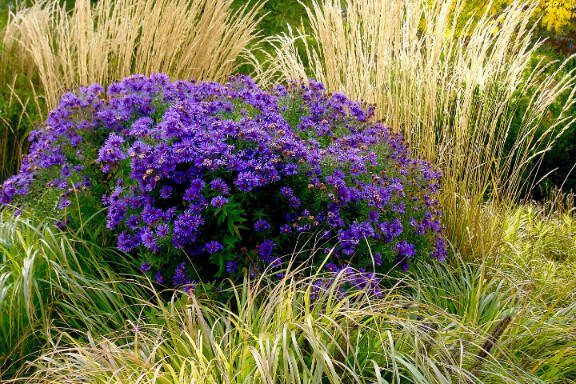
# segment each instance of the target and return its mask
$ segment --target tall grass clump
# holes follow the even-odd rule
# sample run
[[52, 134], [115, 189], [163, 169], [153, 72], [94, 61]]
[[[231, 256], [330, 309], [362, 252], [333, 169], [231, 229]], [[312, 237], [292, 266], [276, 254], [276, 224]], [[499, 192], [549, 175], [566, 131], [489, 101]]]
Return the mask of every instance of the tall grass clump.
[[503, 224], [503, 235], [505, 242], [499, 255], [494, 258], [494, 263], [499, 264], [510, 274], [515, 274], [523, 287], [522, 291], [532, 300], [536, 299], [553, 308], [563, 307], [567, 303], [576, 302], [576, 217], [573, 211], [561, 211], [546, 212], [545, 207], [533, 205], [527, 205], [509, 211]]
[[[576, 306], [573, 299], [569, 298], [573, 291], [570, 284], [565, 287], [568, 292], [560, 293], [561, 283], [553, 276], [545, 289], [539, 282], [534, 269], [524, 272], [522, 263], [514, 264], [504, 255], [499, 259], [486, 259], [477, 264], [468, 262], [459, 257], [452, 258], [449, 263], [421, 265], [417, 267], [407, 282], [409, 294], [417, 302], [441, 308], [456, 318], [476, 335], [476, 340], [463, 339], [459, 349], [466, 351], [472, 349], [477, 351], [477, 357], [472, 364], [471, 371], [477, 374], [486, 370], [495, 369], [494, 362], [502, 367], [516, 367], [517, 372], [530, 372], [529, 376], [496, 380], [484, 378], [480, 382], [561, 383], [573, 382], [576, 372]], [[574, 270], [571, 265], [559, 266], [558, 278], [561, 274], [568, 281], [574, 281]], [[545, 257], [527, 253], [523, 257], [535, 265], [539, 262], [545, 264]], [[549, 267], [545, 266], [544, 274], [549, 274]], [[417, 316], [421, 316], [421, 308], [417, 308]]]
[[124, 284], [103, 258], [107, 253], [95, 246], [81, 241], [71, 234], [65, 234], [49, 223], [38, 224], [34, 221], [0, 212], [0, 379], [6, 379], [28, 359], [51, 341], [52, 329], [58, 327], [72, 333], [88, 329], [95, 331], [124, 326], [125, 319], [130, 319], [130, 306], [140, 291], [136, 284]]
[[223, 80], [239, 66], [239, 57], [246, 53], [248, 45], [257, 39], [258, 12], [261, 5], [250, 7], [246, 5], [233, 12], [231, 0], [122, 0], [118, 1], [106, 0], [93, 3], [88, 0], [77, 0], [69, 13], [63, 3], [53, 0], [38, 0], [33, 5], [10, 14], [3, 45], [8, 48], [16, 46], [33, 62], [49, 107], [56, 106], [61, 95], [67, 90], [96, 82], [105, 85], [133, 73], [150, 74], [156, 72], [165, 72], [178, 79], [196, 79]]
[[[510, 207], [500, 212], [502, 219], [502, 244], [496, 252], [485, 256], [480, 264], [465, 262], [456, 256], [447, 263], [418, 265], [408, 285], [417, 299], [444, 309], [475, 329], [477, 333], [485, 335], [484, 349], [489, 349], [496, 359], [507, 358], [524, 371], [533, 373], [543, 383], [562, 383], [573, 382], [576, 377], [576, 268], [576, 220], [571, 195], [545, 205], [527, 204], [520, 207]], [[534, 379], [525, 382], [540, 382]]]
[[505, 347], [516, 362], [533, 372], [545, 383], [563, 383], [576, 381], [576, 220], [573, 197], [568, 196], [564, 201], [564, 207], [556, 201], [545, 205], [527, 205], [507, 210], [503, 224], [503, 235], [504, 243], [499, 252], [485, 261], [492, 266], [494, 277], [499, 280], [510, 280], [517, 290], [518, 301], [521, 305], [515, 321], [516, 326], [511, 329], [509, 335], [503, 342]]
[[232, 299], [227, 303], [215, 301], [196, 293], [167, 302], [159, 301], [145, 309], [147, 315], [122, 332], [91, 338], [89, 342], [58, 345], [34, 362], [37, 371], [26, 381], [37, 383], [180, 383], [198, 382], [219, 383], [399, 383], [472, 383], [484, 381], [531, 382], [535, 378], [518, 370], [504, 359], [496, 361], [488, 351], [479, 357], [481, 336], [454, 316], [437, 307], [413, 300], [401, 294], [402, 290], [396, 286], [377, 295], [362, 291], [342, 296], [343, 273], [328, 285], [322, 284], [323, 276], [303, 277], [301, 270], [287, 273], [283, 279], [270, 285], [266, 276], [256, 279], [245, 278], [244, 283], [231, 289]]
[[[392, 0], [386, 1], [328, 0], [305, 8], [310, 22], [310, 35], [290, 33], [272, 38], [273, 50], [266, 65], [260, 65], [261, 82], [276, 77], [287, 79], [312, 77], [322, 82], [332, 91], [343, 91], [352, 98], [376, 104], [376, 115], [394, 130], [402, 132], [416, 153], [439, 165], [443, 171], [443, 206], [448, 233], [456, 244], [492, 244], [498, 237], [499, 227], [485, 224], [491, 213], [482, 211], [485, 200], [510, 202], [534, 184], [534, 171], [543, 153], [549, 150], [555, 140], [575, 119], [569, 112], [575, 101], [575, 71], [566, 69], [566, 63], [539, 62], [535, 66], [531, 58], [543, 42], [536, 39], [531, 15], [537, 5], [515, 1], [499, 15], [493, 15], [488, 11], [459, 25], [461, 12], [467, 1]], [[551, 106], [558, 108], [556, 116], [550, 117]]]
[[[21, 48], [13, 45], [6, 46], [0, 40], [0, 90], [0, 180], [4, 180], [18, 170], [18, 166], [27, 148], [26, 138], [28, 133], [40, 119], [44, 110], [44, 100], [38, 93], [32, 68], [33, 64], [23, 56]], [[0, 39], [4, 40], [9, 4], [0, 4]]]

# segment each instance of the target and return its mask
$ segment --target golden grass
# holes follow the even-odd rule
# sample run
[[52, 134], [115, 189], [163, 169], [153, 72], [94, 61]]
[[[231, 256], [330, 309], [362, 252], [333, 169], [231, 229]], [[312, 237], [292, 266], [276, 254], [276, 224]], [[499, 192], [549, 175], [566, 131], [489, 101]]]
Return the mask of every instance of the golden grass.
[[[576, 303], [574, 299], [574, 267], [576, 223], [573, 216], [544, 217], [539, 208], [524, 208], [511, 212], [505, 226], [509, 246], [499, 256], [474, 265], [456, 256], [445, 262], [420, 263], [401, 277], [381, 276], [386, 282], [379, 294], [372, 291], [350, 290], [343, 273], [335, 277], [291, 262], [282, 280], [271, 270], [222, 291], [207, 289], [218, 298], [206, 294], [201, 284], [189, 296], [175, 291], [171, 301], [139, 277], [127, 280], [111, 272], [102, 262], [103, 250], [49, 225], [36, 226], [35, 221], [0, 213], [0, 275], [0, 332], [0, 338], [19, 343], [0, 343], [0, 365], [3, 357], [26, 363], [0, 371], [5, 382], [24, 383], [377, 383], [564, 383], [576, 374]], [[308, 240], [293, 253], [323, 253]], [[24, 356], [18, 348], [39, 352], [33, 356]], [[40, 321], [29, 325], [26, 315]], [[325, 283], [324, 288], [315, 291], [316, 283]], [[551, 274], [547, 263], [556, 263]], [[545, 231], [545, 238], [533, 240]]]
[[[343, 285], [342, 275], [316, 298], [313, 293], [313, 282], [325, 278], [318, 276], [306, 278], [292, 274], [279, 281], [247, 280], [232, 289], [231, 303], [224, 303], [194, 294], [167, 302], [158, 297], [157, 304], [147, 303], [141, 320], [128, 329], [100, 336], [86, 335], [87, 342], [75, 340], [68, 335], [63, 335], [61, 345], [56, 345], [32, 364], [37, 370], [22, 382], [35, 383], [325, 383], [472, 383], [482, 381], [470, 371], [478, 366], [480, 344], [487, 336], [440, 308], [401, 295], [398, 286], [384, 291], [382, 297], [360, 291], [340, 297], [337, 290]], [[496, 366], [496, 358], [487, 352], [481, 376], [492, 378], [500, 376], [513, 383], [517, 366], [507, 366], [508, 371]]]
[[233, 12], [231, 0], [101, 0], [92, 5], [89, 0], [77, 0], [71, 12], [67, 12], [64, 6], [55, 0], [39, 0], [30, 7], [22, 9], [10, 15], [4, 38], [4, 46], [11, 49], [16, 46], [23, 52], [22, 57], [32, 61], [37, 72], [49, 107], [55, 107], [63, 91], [96, 82], [106, 85], [133, 73], [150, 74], [156, 72], [164, 72], [178, 79], [223, 80], [237, 69], [240, 57], [246, 53], [248, 45], [258, 38], [257, 26], [261, 4], [249, 8], [245, 6]]
[[505, 242], [499, 254], [493, 258], [495, 264], [499, 264], [506, 273], [518, 276], [520, 291], [531, 300], [540, 300], [550, 307], [558, 308], [576, 302], [576, 217], [575, 212], [555, 210], [551, 212], [546, 212], [546, 206], [525, 205], [508, 211], [503, 219], [503, 237]]
[[[568, 113], [575, 102], [575, 73], [565, 69], [566, 63], [539, 63], [535, 67], [530, 63], [541, 42], [536, 41], [530, 16], [536, 7], [535, 3], [513, 2], [502, 14], [494, 15], [487, 11], [459, 26], [460, 15], [467, 1], [443, 0], [326, 0], [305, 8], [311, 24], [309, 39], [303, 30], [272, 38], [273, 51], [259, 68], [259, 82], [265, 84], [272, 79], [294, 79], [312, 77], [324, 83], [330, 91], [342, 91], [352, 98], [376, 104], [378, 117], [394, 130], [402, 132], [416, 154], [440, 166], [444, 174], [442, 203], [449, 237], [459, 246], [491, 245], [498, 239], [497, 223], [489, 224], [487, 232], [485, 217], [494, 207], [483, 207], [487, 200], [506, 204], [518, 197], [522, 188], [530, 188], [535, 181], [531, 176], [542, 155], [575, 118]], [[550, 117], [550, 107], [556, 103], [561, 107], [557, 117]]]

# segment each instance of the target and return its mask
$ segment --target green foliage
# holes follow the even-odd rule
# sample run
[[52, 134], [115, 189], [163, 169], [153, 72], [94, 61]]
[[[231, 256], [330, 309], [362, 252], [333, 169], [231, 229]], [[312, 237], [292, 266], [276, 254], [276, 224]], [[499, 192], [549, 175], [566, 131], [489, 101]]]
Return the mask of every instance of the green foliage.
[[[477, 265], [464, 262], [457, 258], [446, 264], [440, 265], [420, 266], [415, 270], [414, 279], [408, 282], [409, 289], [418, 301], [443, 308], [461, 320], [455, 327], [462, 327], [476, 335], [476, 339], [466, 339], [460, 347], [462, 351], [476, 350], [477, 354], [471, 371], [477, 373], [494, 367], [495, 363], [501, 366], [516, 367], [519, 376], [515, 379], [501, 379], [505, 382], [527, 382], [568, 383], [576, 377], [576, 308], [572, 283], [576, 281], [572, 262], [556, 264], [558, 275], [554, 274], [540, 252], [543, 248], [529, 249], [530, 242], [524, 243], [525, 230], [517, 227], [518, 216], [512, 215], [506, 227], [509, 242], [502, 251], [505, 255], [513, 248], [514, 260], [507, 255], [487, 259]], [[563, 236], [562, 232], [566, 227], [555, 229], [549, 225], [547, 236]], [[525, 219], [533, 214], [521, 209], [516, 213]], [[503, 382], [494, 378], [483, 377], [481, 382]], [[567, 250], [573, 247], [573, 240], [563, 247]], [[549, 243], [547, 249], [559, 248]], [[521, 377], [529, 372], [531, 377]], [[536, 228], [527, 228], [529, 233]], [[549, 278], [545, 282], [544, 274]], [[573, 248], [570, 252], [574, 258]]]
[[[378, 298], [364, 291], [343, 297], [339, 293], [340, 280], [324, 291], [315, 294], [311, 284], [321, 276], [303, 279], [291, 273], [278, 283], [269, 284], [267, 278], [256, 280], [246, 279], [243, 284], [233, 288], [230, 303], [223, 303], [192, 295], [166, 303], [148, 304], [145, 317], [132, 326], [135, 336], [126, 336], [127, 332], [105, 334], [86, 343], [78, 343], [70, 350], [61, 345], [34, 362], [39, 369], [26, 382], [93, 383], [182, 383], [202, 380], [211, 383], [366, 383], [443, 383], [454, 382], [469, 383], [504, 380], [509, 383], [535, 379], [528, 374], [519, 372], [504, 359], [497, 363], [489, 352], [480, 367], [477, 347], [473, 343], [484, 338], [454, 316], [431, 304], [412, 300], [399, 294], [399, 287], [392, 288]], [[463, 344], [471, 348], [462, 349]]]
[[16, 75], [10, 83], [0, 89], [0, 180], [3, 180], [16, 172], [23, 156], [26, 152], [28, 147], [27, 137], [29, 132], [37, 126], [44, 113], [44, 108], [43, 101], [35, 92], [33, 86], [25, 76], [21, 75]]
[[[263, 18], [259, 25], [265, 36], [272, 36], [287, 31], [288, 25], [293, 26], [299, 25], [306, 17], [306, 13], [302, 4], [308, 5], [312, 2], [308, 0], [301, 1], [297, 0], [269, 0], [264, 2], [264, 5], [260, 11]], [[234, 5], [239, 7], [245, 4], [253, 5], [259, 2], [258, 0], [234, 0]]]
[[120, 284], [118, 275], [114, 274], [105, 258], [113, 256], [112, 252], [103, 250], [92, 244], [87, 243], [48, 224], [39, 224], [26, 218], [9, 216], [8, 212], [0, 212], [0, 379], [4, 379], [37, 353], [49, 341], [56, 328], [66, 328], [73, 334], [80, 330], [90, 330], [94, 332], [122, 326], [134, 313], [129, 307], [133, 297], [140, 296], [140, 289], [134, 284]]

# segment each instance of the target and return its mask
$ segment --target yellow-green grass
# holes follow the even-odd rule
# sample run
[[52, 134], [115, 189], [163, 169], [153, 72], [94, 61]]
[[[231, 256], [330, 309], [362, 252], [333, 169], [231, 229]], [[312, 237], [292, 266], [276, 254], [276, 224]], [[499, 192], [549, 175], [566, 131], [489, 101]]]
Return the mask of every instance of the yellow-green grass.
[[324, 277], [318, 274], [303, 278], [301, 272], [288, 275], [279, 281], [270, 281], [268, 277], [249, 279], [231, 289], [233, 297], [226, 303], [210, 299], [199, 291], [189, 295], [180, 293], [167, 303], [156, 294], [155, 303], [145, 304], [142, 317], [123, 330], [101, 334], [87, 333], [82, 342], [67, 335], [33, 363], [34, 373], [22, 381], [38, 383], [183, 383], [197, 382], [218, 383], [470, 383], [566, 383], [574, 376], [574, 305], [555, 312], [539, 307], [533, 302], [524, 302], [512, 279], [504, 280], [486, 265], [471, 265], [456, 259], [452, 263], [423, 265], [402, 279], [388, 278], [389, 287], [379, 297], [369, 292], [352, 292], [345, 296], [338, 293], [339, 279], [317, 297], [313, 293], [313, 282]]
[[523, 285], [521, 290], [529, 300], [538, 300], [552, 307], [561, 307], [567, 304], [576, 302], [576, 211], [561, 211], [555, 210], [547, 212], [545, 207], [536, 205], [526, 205], [509, 210], [503, 218], [503, 237], [505, 242], [500, 253], [491, 258], [503, 273], [510, 273], [518, 277], [518, 284]]
[[39, 352], [44, 345], [53, 341], [51, 329], [56, 326], [73, 334], [88, 329], [95, 331], [121, 326], [131, 317], [132, 305], [136, 303], [133, 299], [142, 295], [136, 282], [120, 278], [109, 266], [115, 263], [127, 265], [130, 261], [123, 255], [121, 263], [118, 254], [86, 242], [69, 233], [62, 232], [48, 222], [42, 223], [33, 220], [12, 216], [9, 212], [0, 211], [0, 380], [22, 367], [25, 361]]
[[[456, 254], [443, 263], [433, 261], [420, 263], [407, 273], [384, 277], [382, 293], [354, 291], [341, 295], [342, 275], [317, 297], [314, 292], [314, 282], [328, 277], [317, 270], [293, 266], [280, 281], [274, 274], [249, 279], [227, 290], [230, 300], [215, 299], [200, 287], [192, 294], [176, 293], [171, 300], [148, 285], [144, 289], [138, 279], [127, 279], [111, 272], [103, 258], [110, 253], [46, 224], [39, 226], [27, 219], [4, 216], [0, 225], [0, 248], [3, 259], [0, 282], [1, 335], [5, 338], [3, 355], [18, 363], [3, 371], [18, 382], [48, 383], [184, 383], [204, 381], [208, 383], [317, 383], [321, 382], [340, 383], [568, 383], [576, 376], [576, 323], [574, 249], [576, 221], [569, 211], [560, 216], [546, 216], [541, 207], [523, 206], [506, 212], [503, 228], [507, 243], [496, 253], [484, 256], [481, 263], [470, 263]], [[298, 251], [314, 254], [314, 250], [302, 249]]]
[[[179, 300], [153, 305], [146, 311], [152, 315], [132, 325], [133, 330], [92, 337], [90, 342], [66, 344], [56, 347], [34, 362], [37, 371], [27, 382], [54, 383], [184, 383], [196, 382], [217, 383], [328, 383], [403, 382], [425, 383], [478, 382], [481, 375], [495, 378], [503, 374], [508, 380], [528, 376], [510, 366], [508, 371], [499, 367], [489, 352], [482, 360], [478, 355], [484, 337], [460, 322], [458, 318], [432, 305], [416, 301], [402, 295], [399, 287], [386, 290], [381, 298], [365, 292], [358, 292], [342, 297], [338, 294], [338, 281], [316, 299], [312, 294], [312, 277], [289, 276], [268, 286], [264, 280], [246, 280], [243, 285], [234, 288], [234, 298], [227, 304], [194, 295], [184, 296]], [[460, 348], [463, 343], [468, 347], [463, 352]], [[481, 363], [483, 373], [476, 369]]]

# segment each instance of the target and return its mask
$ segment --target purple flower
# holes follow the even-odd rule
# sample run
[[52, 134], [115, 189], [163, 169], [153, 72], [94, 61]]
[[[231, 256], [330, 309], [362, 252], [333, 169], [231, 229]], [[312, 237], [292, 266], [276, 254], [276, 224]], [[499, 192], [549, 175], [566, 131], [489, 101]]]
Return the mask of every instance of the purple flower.
[[158, 236], [162, 238], [168, 236], [170, 232], [169, 226], [166, 224], [162, 224], [160, 225], [159, 225], [156, 232]]
[[290, 206], [295, 209], [299, 207], [300, 207], [301, 201], [296, 197], [291, 197], [289, 201]]
[[235, 261], [228, 261], [226, 264], [226, 271], [229, 273], [233, 273], [237, 271], [238, 267], [237, 262]]
[[217, 252], [223, 249], [223, 248], [222, 244], [216, 241], [211, 241], [207, 243], [206, 243], [204, 247], [206, 251], [210, 254], [216, 253]]
[[174, 286], [181, 286], [187, 283], [188, 280], [185, 271], [186, 267], [184, 262], [181, 262], [176, 268], [172, 280]]
[[196, 235], [201, 225], [204, 224], [204, 219], [200, 215], [193, 213], [189, 209], [177, 217], [174, 223], [174, 229], [173, 231], [174, 235], [173, 240], [176, 246], [182, 246], [188, 243], [196, 241]]
[[153, 124], [153, 119], [147, 116], [146, 116], [136, 120], [132, 125], [131, 129], [129, 133], [134, 136], [145, 137], [148, 133], [149, 135], [149, 131]]
[[432, 252], [431, 256], [439, 260], [439, 261], [443, 261], [446, 258], [447, 254], [447, 247], [446, 242], [444, 238], [439, 237], [435, 239], [434, 247], [434, 251]]
[[141, 231], [140, 235], [140, 239], [142, 243], [145, 247], [154, 251], [158, 250], [158, 247], [152, 231], [150, 228], [146, 228]]
[[187, 295], [191, 295], [193, 293], [197, 286], [197, 284], [195, 281], [191, 281], [187, 280], [182, 286]]
[[200, 195], [201, 187], [199, 187], [196, 183], [192, 183], [190, 187], [184, 192], [183, 200], [191, 202], [191, 201], [195, 201], [199, 199]]
[[259, 251], [260, 259], [262, 262], [266, 262], [270, 261], [270, 257], [272, 253], [274, 247], [274, 243], [271, 239], [266, 239], [260, 244]]
[[140, 240], [136, 237], [129, 234], [125, 232], [121, 232], [118, 236], [117, 245], [118, 249], [125, 252], [129, 252], [135, 248], [138, 244]]
[[297, 174], [298, 172], [298, 167], [294, 164], [287, 164], [284, 168], [284, 174], [288, 176], [292, 176]]
[[[58, 220], [55, 224], [58, 229], [63, 230], [70, 224], [70, 220], [68, 216], [67, 218], [62, 220]], [[15, 214], [16, 216], [16, 213]]]
[[228, 199], [222, 196], [215, 196], [217, 197], [212, 198], [210, 203], [212, 207], [219, 208], [223, 206], [228, 203]]
[[270, 266], [274, 268], [278, 268], [282, 266], [282, 259], [278, 257], [276, 257], [271, 260], [270, 261]]
[[140, 267], [140, 271], [143, 273], [147, 273], [151, 268], [149, 264], [147, 262], [143, 262]]
[[258, 219], [254, 224], [254, 230], [258, 232], [260, 232], [271, 229], [270, 228], [270, 225], [267, 220], [262, 219]]
[[407, 258], [413, 257], [416, 253], [416, 249], [414, 245], [406, 241], [402, 241], [398, 243], [397, 243], [395, 248], [397, 252], [400, 257], [409, 257]]
[[170, 198], [172, 194], [172, 190], [173, 190], [171, 186], [163, 186], [160, 190], [159, 194], [161, 198], [166, 199]]
[[61, 172], [61, 176], [66, 178], [71, 176], [71, 172], [70, 168], [68, 164], [65, 164], [62, 168]]
[[383, 237], [385, 242], [391, 242], [395, 238], [401, 235], [403, 231], [403, 226], [400, 220], [397, 218], [390, 222], [384, 222], [378, 224], [378, 228]]
[[96, 162], [104, 164], [103, 171], [105, 173], [110, 171], [110, 167], [117, 162], [126, 158], [128, 156], [122, 151], [121, 147], [125, 140], [120, 136], [116, 134], [112, 133], [105, 142], [103, 147], [99, 149], [98, 156]]
[[58, 209], [62, 210], [66, 208], [71, 205], [71, 201], [70, 199], [66, 197], [61, 197], [58, 204]]
[[212, 180], [209, 184], [211, 189], [224, 195], [228, 195], [229, 193], [229, 189], [227, 185], [221, 178], [219, 178]]
[[377, 267], [381, 266], [383, 263], [383, 262], [382, 258], [381, 253], [377, 252], [373, 254], [374, 259], [374, 262]]
[[259, 177], [253, 172], [240, 172], [234, 183], [238, 187], [239, 191], [248, 192], [255, 188], [264, 184], [264, 179]]
[[379, 213], [377, 211], [373, 210], [372, 210], [368, 213], [368, 217], [371, 222], [377, 222], [379, 218]]
[[[380, 250], [373, 255], [375, 267], [383, 266], [394, 253], [403, 268], [418, 255], [444, 260], [447, 252], [438, 204], [438, 192], [441, 174], [424, 161], [413, 159], [401, 136], [370, 120], [375, 110], [349, 99], [341, 93], [328, 93], [322, 84], [312, 81], [305, 85], [297, 82], [262, 90], [247, 76], [238, 76], [225, 83], [182, 81], [171, 82], [166, 75], [155, 74], [150, 76], [134, 75], [109, 86], [105, 94], [99, 85], [80, 88], [77, 93], [67, 92], [40, 128], [30, 133], [30, 153], [24, 157], [19, 172], [5, 181], [0, 189], [0, 203], [20, 206], [31, 192], [49, 188], [61, 196], [58, 205], [62, 210], [70, 205], [70, 193], [103, 193], [102, 204], [106, 211], [106, 227], [116, 235], [118, 248], [126, 252], [145, 253], [154, 259], [154, 265], [165, 265], [191, 257], [201, 273], [214, 270], [215, 259], [204, 254], [222, 251], [223, 245], [209, 239], [218, 238], [244, 245], [243, 252], [250, 256], [257, 246], [262, 263], [276, 264], [272, 251], [289, 252], [302, 232], [311, 231], [329, 252], [328, 268], [335, 271], [352, 254], [361, 266], [371, 264], [367, 248]], [[178, 269], [155, 271], [163, 282], [162, 273], [180, 287], [191, 283], [185, 272], [185, 264], [178, 264]], [[377, 292], [375, 278], [364, 271], [349, 281], [352, 286]], [[214, 210], [225, 206], [225, 215], [214, 215]], [[227, 270], [237, 270], [237, 264], [226, 263]], [[268, 238], [256, 246], [263, 232]], [[255, 234], [245, 226], [251, 221]], [[169, 261], [159, 255], [170, 255]]]
[[336, 272], [338, 271], [338, 267], [333, 263], [327, 263], [325, 267], [328, 271], [332, 272]]

